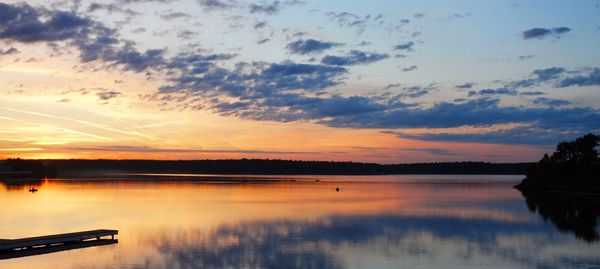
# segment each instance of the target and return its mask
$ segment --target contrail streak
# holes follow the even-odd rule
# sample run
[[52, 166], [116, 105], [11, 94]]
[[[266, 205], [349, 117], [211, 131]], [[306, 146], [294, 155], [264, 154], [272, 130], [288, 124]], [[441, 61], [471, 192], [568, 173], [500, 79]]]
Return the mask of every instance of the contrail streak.
[[1, 119], [12, 121], [19, 122], [23, 122], [23, 120], [16, 119], [8, 117], [2, 116], [0, 116], [0, 120]]
[[81, 135], [91, 137], [102, 140], [113, 141], [114, 141], [114, 139], [106, 137], [88, 133], [78, 131], [66, 128], [58, 127], [49, 125], [41, 124], [39, 125], [47, 128], [54, 129], [69, 133]]
[[151, 140], [155, 140], [154, 138], [143, 133], [137, 132], [126, 131], [105, 126], [95, 123], [87, 121], [71, 118], [42, 113], [22, 110], [9, 108], [2, 108], [5, 110], [22, 113], [50, 118], [65, 120], [75, 122], [84, 125], [90, 126], [96, 128], [128, 135], [132, 135], [142, 137]]

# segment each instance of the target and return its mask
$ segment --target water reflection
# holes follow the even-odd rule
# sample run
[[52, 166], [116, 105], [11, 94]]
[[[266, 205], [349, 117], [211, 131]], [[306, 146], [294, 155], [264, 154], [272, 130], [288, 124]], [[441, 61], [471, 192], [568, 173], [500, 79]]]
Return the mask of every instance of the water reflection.
[[[0, 191], [0, 211], [4, 213], [0, 221], [0, 237], [11, 238], [35, 234], [102, 228], [111, 228], [120, 230], [119, 244], [5, 261], [0, 261], [0, 268], [54, 268], [58, 263], [63, 268], [351, 268], [590, 268], [600, 265], [600, 243], [560, 231], [553, 223], [546, 222], [530, 209], [535, 208], [536, 212], [553, 212], [529, 198], [527, 204], [511, 182], [487, 184], [472, 179], [468, 182], [422, 182], [364, 177], [353, 180], [330, 180], [323, 176], [319, 181], [234, 182], [64, 181], [42, 182], [40, 195], [30, 195], [26, 192]], [[578, 212], [565, 215], [567, 219], [587, 213]], [[343, 191], [335, 192], [336, 186], [343, 186]], [[28, 222], [34, 215], [36, 222]]]
[[[553, 236], [550, 227], [541, 227], [535, 223], [507, 223], [485, 220], [475, 221], [445, 217], [367, 216], [335, 216], [313, 221], [276, 221], [250, 222], [233, 225], [224, 225], [208, 233], [199, 231], [171, 236], [165, 234], [151, 244], [167, 258], [166, 263], [177, 268], [359, 268], [370, 267], [370, 259], [377, 263], [390, 263], [389, 269], [406, 261], [419, 261], [423, 268], [445, 268], [448, 263], [483, 267], [491, 261], [502, 261], [502, 267], [510, 266], [515, 267], [569, 268], [578, 264], [600, 264], [598, 254], [589, 254], [599, 249], [577, 252], [578, 245], [564, 238]], [[553, 253], [552, 248], [565, 244], [577, 253]], [[148, 268], [161, 268], [151, 264]]]
[[39, 188], [42, 184], [44, 180], [32, 179], [1, 179], [0, 182], [0, 186], [4, 187], [7, 191], [21, 191], [34, 189], [39, 190]]
[[544, 220], [548, 220], [554, 224], [559, 230], [574, 233], [576, 237], [589, 242], [599, 241], [600, 236], [597, 230], [598, 226], [598, 220], [600, 217], [600, 196], [594, 195], [571, 194], [563, 193], [523, 193], [528, 207], [531, 212], [537, 212]]

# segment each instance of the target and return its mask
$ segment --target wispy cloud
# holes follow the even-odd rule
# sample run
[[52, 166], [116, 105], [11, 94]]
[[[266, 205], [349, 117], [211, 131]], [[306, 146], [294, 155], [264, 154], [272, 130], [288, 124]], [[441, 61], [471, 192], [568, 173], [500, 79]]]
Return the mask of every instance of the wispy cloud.
[[297, 155], [310, 154], [315, 154], [319, 152], [280, 151], [258, 150], [230, 149], [184, 149], [162, 148], [158, 148], [143, 146], [132, 146], [112, 145], [114, 146], [92, 147], [66, 147], [60, 148], [66, 150], [83, 151], [100, 152], [104, 151], [113, 152], [125, 152], [148, 153], [230, 153], [253, 154]]
[[[6, 108], [2, 108], [2, 109], [10, 111], [32, 115], [49, 118], [64, 120], [69, 121], [88, 126], [107, 131], [136, 136], [152, 140], [156, 140], [154, 138], [148, 135], [144, 134], [140, 132], [135, 132], [117, 129], [115, 128], [109, 127], [105, 125], [87, 121], [78, 119], [60, 116], [43, 113], [23, 110], [18, 109]], [[112, 139], [100, 136], [92, 135], [97, 138], [106, 139], [112, 140]], [[58, 128], [57, 126], [52, 128]]]
[[39, 125], [45, 128], [52, 129], [67, 133], [85, 136], [88, 137], [100, 140], [109, 141], [114, 141], [114, 139], [107, 137], [94, 134], [75, 130], [68, 128], [61, 127], [45, 124], [41, 124]]

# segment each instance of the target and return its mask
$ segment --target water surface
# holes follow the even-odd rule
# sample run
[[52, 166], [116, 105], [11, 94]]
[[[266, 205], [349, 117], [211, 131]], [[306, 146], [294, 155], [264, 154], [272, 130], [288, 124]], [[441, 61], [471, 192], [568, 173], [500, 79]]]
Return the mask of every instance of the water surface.
[[[600, 268], [600, 245], [595, 234], [598, 216], [587, 217], [584, 224], [569, 210], [541, 210], [535, 199], [528, 201], [512, 187], [522, 176], [318, 176], [276, 177], [236, 176], [232, 178], [206, 175], [139, 175], [132, 181], [108, 179], [87, 180], [67, 179], [40, 182], [36, 193], [28, 193], [29, 185], [0, 184], [0, 238], [6, 239], [105, 228], [119, 230], [119, 244], [79, 249], [56, 253], [0, 261], [0, 268], [417, 268]], [[578, 224], [564, 228], [574, 217]]]

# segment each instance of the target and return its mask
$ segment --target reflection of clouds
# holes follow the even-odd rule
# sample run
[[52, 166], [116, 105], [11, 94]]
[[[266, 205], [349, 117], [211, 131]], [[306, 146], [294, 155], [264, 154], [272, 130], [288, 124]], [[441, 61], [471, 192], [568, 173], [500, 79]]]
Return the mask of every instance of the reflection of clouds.
[[[331, 253], [331, 249], [317, 240], [306, 240], [302, 236], [305, 229], [302, 222], [295, 223], [286, 221], [280, 222], [262, 222], [258, 223], [223, 226], [209, 233], [195, 232], [182, 232], [171, 238], [163, 234], [163, 241], [151, 241], [164, 257], [166, 263], [172, 268], [341, 268], [336, 258]], [[150, 264], [147, 268], [159, 268], [159, 265]]]
[[473, 219], [486, 220], [510, 223], [523, 222], [533, 222], [537, 220], [533, 217], [535, 216], [523, 215], [501, 210], [490, 210], [489, 208], [481, 207], [423, 207], [421, 208], [417, 207], [415, 208], [401, 209], [399, 214], [414, 217], [449, 217], [463, 219]]
[[332, 216], [313, 221], [296, 221], [290, 220], [243, 222], [232, 225], [223, 225], [211, 231], [182, 231], [174, 235], [164, 232], [159, 240], [154, 240], [148, 244], [158, 249], [161, 255], [167, 259], [166, 263], [178, 268], [198, 267], [219, 268], [227, 267], [276, 268], [363, 268], [375, 264], [396, 269], [400, 265], [412, 265], [424, 268], [445, 268], [449, 266], [480, 266], [506, 268], [524, 267], [563, 268], [575, 268], [582, 263], [591, 264], [600, 263], [599, 244], [589, 245], [570, 237], [556, 235], [551, 226], [529, 221], [512, 221], [431, 216]]
[[[18, 192], [0, 191], [0, 212], [6, 212], [0, 222], [0, 234], [4, 238], [25, 237], [32, 234], [46, 234], [57, 229], [65, 232], [82, 228], [113, 227], [120, 229], [119, 245], [37, 257], [38, 260], [11, 260], [0, 268], [24, 268], [32, 262], [40, 262], [36, 268], [53, 268], [54, 264], [65, 263], [64, 268], [224, 268], [470, 268], [580, 268], [600, 263], [600, 242], [586, 243], [571, 233], [560, 233], [552, 223], [542, 221], [537, 214], [529, 212], [520, 194], [506, 185], [482, 184], [369, 184], [322, 180], [318, 183], [304, 183], [299, 177], [296, 183], [206, 184], [174, 182], [88, 181], [44, 181], [37, 194], [31, 195], [25, 188]], [[345, 191], [337, 193], [332, 188], [342, 185]], [[42, 221], [30, 222], [33, 214]], [[17, 227], [13, 223], [29, 223]], [[564, 199], [555, 199], [564, 204]]]

